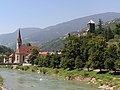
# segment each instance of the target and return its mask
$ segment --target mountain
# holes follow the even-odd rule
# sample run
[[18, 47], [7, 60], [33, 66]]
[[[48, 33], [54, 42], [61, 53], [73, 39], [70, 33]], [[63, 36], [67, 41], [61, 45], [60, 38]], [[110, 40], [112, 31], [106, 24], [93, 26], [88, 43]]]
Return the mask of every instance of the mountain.
[[95, 21], [97, 25], [99, 19], [102, 19], [104, 22], [112, 20], [118, 18], [120, 18], [120, 13], [108, 12], [106, 13], [97, 14], [93, 15], [84, 17], [76, 19], [66, 22], [62, 23], [52, 26], [45, 28], [44, 28], [42, 32], [38, 33], [36, 33], [26, 40], [31, 41], [35, 40], [33, 41], [37, 42], [38, 40], [40, 44], [41, 43], [54, 39], [70, 32], [77, 31], [82, 29], [86, 27], [87, 22], [91, 19]]
[[[13, 49], [15, 49], [15, 46], [17, 38], [18, 30], [15, 31], [15, 32], [7, 34], [1, 34], [0, 37], [0, 43], [1, 45], [5, 45], [12, 48]], [[39, 32], [43, 30], [39, 28], [20, 28], [21, 32], [21, 35], [23, 39], [23, 43], [24, 41], [24, 40], [28, 38], [29, 36], [30, 38], [30, 35], [39, 31]]]
[[[45, 43], [41, 44], [41, 50], [44, 51], [54, 51], [52, 50], [56, 51], [61, 50], [64, 46], [65, 42], [66, 44], [67, 38], [66, 40], [67, 36], [68, 35], [64, 35], [64, 36], [54, 39]], [[110, 26], [111, 30], [113, 30], [117, 27], [115, 26], [118, 25], [120, 25], [120, 17], [119, 19], [115, 19], [104, 23], [103, 26], [104, 29], [108, 29]], [[69, 33], [71, 34], [76, 34], [79, 32], [75, 31], [73, 32]], [[96, 27], [97, 27], [97, 26], [96, 25]], [[119, 29], [118, 28], [118, 30], [119, 30]], [[110, 43], [109, 42], [109, 44], [110, 44]], [[119, 26], [119, 27], [120, 27], [120, 26]]]
[[[52, 26], [47, 27], [43, 29], [37, 28], [21, 28], [21, 29], [22, 34], [23, 42], [29, 42], [33, 44], [36, 44], [37, 45], [51, 40], [59, 37], [70, 32], [77, 31], [82, 29], [86, 27], [87, 22], [91, 19], [95, 21], [97, 25], [99, 19], [103, 19], [101, 20], [105, 22], [107, 21], [114, 20], [112, 19], [120, 18], [120, 13], [110, 12], [106, 12], [108, 13], [104, 13], [92, 15], [84, 17], [83, 17], [69, 21], [62, 23]], [[7, 34], [4, 34], [0, 35], [0, 44], [10, 46], [8, 47], [13, 47], [14, 43], [15, 44], [17, 36], [17, 32], [19, 31], [15, 31], [15, 32]]]

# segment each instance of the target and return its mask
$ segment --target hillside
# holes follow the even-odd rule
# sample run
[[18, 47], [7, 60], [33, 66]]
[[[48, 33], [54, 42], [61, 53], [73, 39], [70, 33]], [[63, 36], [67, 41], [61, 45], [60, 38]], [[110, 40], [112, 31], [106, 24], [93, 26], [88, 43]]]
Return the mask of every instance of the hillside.
[[40, 45], [41, 51], [54, 51], [52, 50], [57, 51], [64, 47], [64, 43], [66, 42], [66, 36], [62, 36], [64, 37], [60, 37], [47, 42]]
[[[42, 44], [40, 47], [41, 47], [41, 50], [46, 51], [50, 51], [55, 50], [55, 51], [59, 50], [64, 47], [64, 42], [65, 44], [67, 35], [64, 35], [64, 36], [57, 38]], [[119, 25], [120, 23], [120, 19], [114, 19], [116, 20], [112, 20], [104, 23], [103, 27], [106, 28], [111, 27], [109, 28], [114, 29], [116, 25]], [[73, 32], [70, 33], [72, 34], [77, 34], [77, 31]], [[96, 27], [97, 29], [97, 24]]]
[[31, 41], [33, 41], [41, 43], [43, 43], [47, 41], [49, 41], [56, 38], [68, 33], [71, 32], [75, 31], [80, 30], [86, 27], [87, 22], [91, 19], [95, 21], [97, 25], [99, 18], [101, 18], [104, 22], [108, 21], [118, 18], [120, 18], [120, 13], [117, 13], [109, 12], [107, 13], [96, 14], [94, 15], [88, 16], [76, 19], [66, 22], [62, 23], [52, 26], [45, 28], [40, 33], [36, 33], [26, 40], [33, 42]]
[[13, 53], [13, 50], [12, 49], [2, 45], [0, 45], [0, 55], [3, 54], [8, 54]]
[[[0, 45], [5, 45], [13, 49], [15, 49], [16, 41], [17, 40], [18, 28], [15, 32], [6, 34], [1, 34], [0, 37]], [[30, 38], [30, 35], [42, 30], [43, 29], [37, 28], [20, 28], [21, 32], [21, 35], [23, 39], [23, 43], [24, 41], [24, 40], [28, 38], [29, 36]]]
[[[106, 13], [96, 14], [94, 15], [83, 17], [69, 21], [62, 23], [52, 26], [47, 27], [43, 29], [37, 28], [21, 28], [22, 35], [23, 41], [24, 43], [29, 42], [33, 44], [34, 44], [38, 45], [49, 41], [64, 35], [70, 32], [74, 32], [75, 31], [80, 30], [86, 27], [87, 22], [91, 19], [95, 21], [97, 25], [98, 21], [98, 19], [101, 18], [104, 22], [116, 19], [116, 18], [120, 18], [120, 13], [108, 12]], [[15, 44], [17, 36], [17, 34], [18, 30], [12, 33], [6, 34], [4, 34], [0, 35], [0, 43], [1, 45], [5, 45], [10, 47], [15, 48]]]

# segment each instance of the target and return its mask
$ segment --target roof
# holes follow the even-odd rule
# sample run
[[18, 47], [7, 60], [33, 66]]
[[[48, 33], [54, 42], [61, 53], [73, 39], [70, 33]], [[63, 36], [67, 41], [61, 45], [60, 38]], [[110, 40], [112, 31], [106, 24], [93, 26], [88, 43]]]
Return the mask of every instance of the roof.
[[44, 55], [48, 54], [48, 52], [39, 52], [40, 55]]
[[19, 54], [28, 54], [32, 53], [32, 49], [37, 49], [38, 51], [38, 47], [34, 46], [20, 46], [16, 49], [16, 53]]
[[18, 34], [17, 42], [22, 42], [20, 31], [20, 28]]
[[93, 24], [96, 23], [92, 20], [91, 20], [87, 23], [91, 23]]

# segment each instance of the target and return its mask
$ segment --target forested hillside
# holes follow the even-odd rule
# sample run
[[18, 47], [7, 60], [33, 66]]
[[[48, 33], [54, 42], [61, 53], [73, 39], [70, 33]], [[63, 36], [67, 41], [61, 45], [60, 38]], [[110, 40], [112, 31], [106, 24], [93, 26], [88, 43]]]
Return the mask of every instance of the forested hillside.
[[7, 54], [8, 55], [14, 52], [12, 49], [2, 45], [0, 45], [0, 54]]
[[[117, 33], [116, 26], [119, 27], [120, 21], [120, 19], [116, 19], [111, 21], [106, 22], [100, 21], [99, 23], [103, 24], [102, 25], [102, 29], [104, 29], [104, 32], [99, 30], [98, 27], [99, 29], [98, 25], [99, 26], [97, 23], [96, 28], [96, 34], [104, 33], [104, 36], [106, 33], [106, 35], [106, 39], [107, 37], [108, 39], [112, 37], [113, 37], [113, 33], [115, 33], [116, 32]], [[56, 50], [54, 51], [62, 49], [64, 46], [63, 44], [67, 41], [65, 40], [66, 38], [64, 37], [67, 37], [67, 35], [63, 35], [65, 36], [49, 41], [48, 42], [41, 45], [40, 44], [41, 50], [47, 51]], [[72, 34], [76, 34], [79, 32], [77, 31], [73, 32], [70, 33]], [[107, 32], [108, 33], [112, 34], [109, 36], [107, 36], [108, 35]], [[84, 31], [86, 29], [85, 27]], [[111, 32], [112, 29], [112, 33], [109, 32]], [[114, 36], [117, 37], [117, 35]], [[109, 40], [112, 41], [112, 40], [113, 39]], [[119, 33], [119, 30], [118, 31]], [[63, 39], [64, 38], [64, 41]]]

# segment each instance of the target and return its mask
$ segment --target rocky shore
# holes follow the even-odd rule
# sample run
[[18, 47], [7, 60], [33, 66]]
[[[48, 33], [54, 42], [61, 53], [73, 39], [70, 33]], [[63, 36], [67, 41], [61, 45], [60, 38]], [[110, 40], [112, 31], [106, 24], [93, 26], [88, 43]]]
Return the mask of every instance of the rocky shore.
[[105, 84], [97, 85], [100, 83], [98, 82], [103, 82], [103, 80], [98, 79], [89, 77], [75, 76], [76, 77], [70, 76], [66, 76], [65, 79], [68, 80], [74, 80], [87, 82], [89, 84], [93, 86], [97, 86], [99, 89], [104, 90], [114, 90], [115, 86], [112, 86], [112, 83], [108, 82]]
[[0, 90], [9, 90], [7, 88], [3, 87], [2, 86]]

